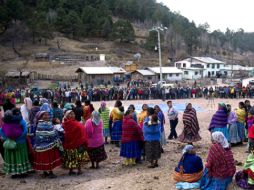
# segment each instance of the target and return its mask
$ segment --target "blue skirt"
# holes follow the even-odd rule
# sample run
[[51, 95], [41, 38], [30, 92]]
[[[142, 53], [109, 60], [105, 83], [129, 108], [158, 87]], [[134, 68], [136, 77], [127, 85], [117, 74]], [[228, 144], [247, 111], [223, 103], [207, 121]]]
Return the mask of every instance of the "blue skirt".
[[238, 133], [238, 128], [236, 123], [232, 123], [234, 124], [230, 124], [228, 128], [229, 136], [229, 143], [231, 143], [235, 144], [241, 142], [241, 139]]
[[122, 121], [117, 121], [113, 122], [113, 124], [111, 132], [111, 141], [121, 141], [122, 133]]
[[245, 127], [244, 123], [238, 122], [237, 121], [238, 134], [242, 142], [244, 141], [246, 137], [245, 136]]
[[224, 128], [214, 128], [210, 131], [213, 133], [214, 132], [222, 132], [228, 141], [230, 140], [229, 135], [229, 133], [227, 127], [222, 127]]
[[126, 158], [141, 158], [141, 149], [139, 143], [136, 141], [132, 142], [124, 143], [121, 144], [120, 156]]
[[110, 136], [110, 132], [109, 128], [104, 128], [103, 131], [103, 136], [105, 137], [109, 137]]
[[226, 190], [228, 185], [232, 182], [232, 178], [234, 177], [220, 178], [218, 178], [212, 177], [208, 175], [208, 172], [207, 167], [204, 171], [203, 175], [200, 181], [200, 189], [203, 190]]

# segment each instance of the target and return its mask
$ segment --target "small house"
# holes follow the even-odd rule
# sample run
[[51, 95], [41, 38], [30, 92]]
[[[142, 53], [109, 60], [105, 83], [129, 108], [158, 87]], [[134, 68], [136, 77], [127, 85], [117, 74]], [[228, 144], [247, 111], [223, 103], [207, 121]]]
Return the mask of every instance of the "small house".
[[141, 79], [142, 80], [146, 80], [155, 81], [156, 79], [156, 74], [153, 72], [149, 70], [135, 70], [137, 71], [133, 71], [131, 74], [131, 78], [135, 80]]
[[124, 68], [126, 71], [127, 72], [131, 72], [129, 73], [136, 71], [138, 68], [138, 64], [137, 63], [132, 61], [129, 61], [125, 64]]
[[5, 80], [6, 78], [7, 82], [12, 83], [26, 84], [30, 82], [31, 72], [27, 71], [20, 72], [18, 71], [10, 71], [5, 74]]
[[[181, 81], [182, 79], [182, 71], [179, 69], [175, 67], [161, 67], [162, 75], [162, 80], [169, 81]], [[156, 76], [156, 80], [160, 81], [160, 67], [148, 67], [147, 70], [152, 71]]]

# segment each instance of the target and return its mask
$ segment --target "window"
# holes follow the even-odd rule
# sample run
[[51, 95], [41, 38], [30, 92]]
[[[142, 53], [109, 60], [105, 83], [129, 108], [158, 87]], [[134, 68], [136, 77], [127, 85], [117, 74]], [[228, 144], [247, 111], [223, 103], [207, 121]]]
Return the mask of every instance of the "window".
[[148, 80], [152, 80], [152, 77], [150, 76], [148, 76]]
[[212, 68], [214, 69], [215, 68], [215, 64], [212, 64]]
[[211, 67], [210, 66], [210, 64], [207, 64], [207, 68]]
[[214, 75], [214, 71], [212, 71], [212, 77]]
[[217, 68], [219, 69], [220, 68], [220, 64], [217, 64]]
[[169, 74], [169, 77], [172, 77], [172, 74]]
[[95, 79], [95, 75], [92, 75], [92, 79]]
[[189, 74], [188, 71], [184, 71], [184, 74], [187, 75]]
[[195, 75], [198, 75], [198, 71], [195, 71]]
[[186, 63], [183, 63], [183, 67], [185, 68], [186, 67]]
[[167, 76], [168, 75], [164, 74], [162, 76], [165, 80]]
[[178, 77], [179, 75], [177, 72], [176, 76]]

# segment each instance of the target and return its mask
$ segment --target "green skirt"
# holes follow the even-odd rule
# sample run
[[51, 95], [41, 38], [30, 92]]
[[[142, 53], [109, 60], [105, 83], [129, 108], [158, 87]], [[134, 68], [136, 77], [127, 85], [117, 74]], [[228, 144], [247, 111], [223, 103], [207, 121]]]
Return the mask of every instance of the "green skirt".
[[27, 172], [32, 170], [32, 167], [29, 161], [27, 145], [26, 143], [21, 143], [23, 144], [17, 144], [16, 148], [13, 150], [8, 149], [4, 149], [4, 167], [3, 169], [6, 174], [10, 174], [14, 175], [27, 173]]

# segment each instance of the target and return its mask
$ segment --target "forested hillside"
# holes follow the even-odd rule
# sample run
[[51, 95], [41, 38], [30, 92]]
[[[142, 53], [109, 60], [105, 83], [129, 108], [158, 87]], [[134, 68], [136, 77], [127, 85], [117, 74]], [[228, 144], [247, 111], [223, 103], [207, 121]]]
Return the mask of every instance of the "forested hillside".
[[[244, 52], [250, 51], [254, 52], [254, 33], [245, 33], [241, 28], [237, 31], [233, 31], [229, 29], [224, 33], [218, 30], [214, 31], [209, 31], [209, 26], [207, 23], [197, 26], [186, 18], [177, 13], [170, 11], [170, 8], [158, 3], [154, 0], [0, 0], [0, 37], [1, 43], [7, 43], [12, 45], [14, 51], [19, 54], [15, 46], [24, 41], [29, 41], [34, 44], [38, 43], [45, 44], [55, 37], [56, 32], [63, 34], [66, 37], [78, 40], [86, 38], [102, 38], [106, 40], [118, 40], [124, 43], [134, 42], [136, 37], [133, 23], [146, 31], [153, 26], [163, 25], [169, 28], [166, 32], [162, 33], [163, 45], [167, 50], [171, 59], [176, 60], [184, 55], [196, 55], [194, 54], [228, 56], [232, 55], [236, 52], [240, 54]], [[152, 50], [157, 43], [156, 33], [151, 31], [144, 41], [137, 43], [140, 47]]]

